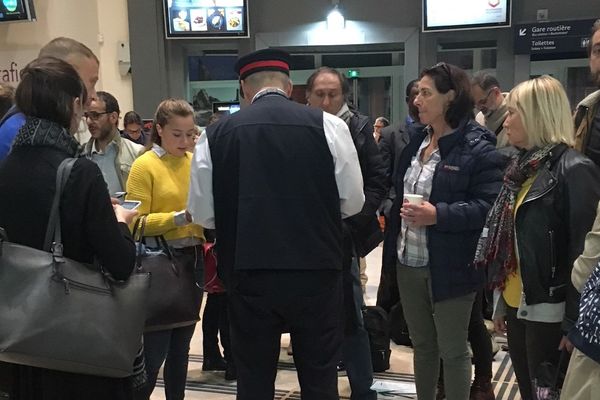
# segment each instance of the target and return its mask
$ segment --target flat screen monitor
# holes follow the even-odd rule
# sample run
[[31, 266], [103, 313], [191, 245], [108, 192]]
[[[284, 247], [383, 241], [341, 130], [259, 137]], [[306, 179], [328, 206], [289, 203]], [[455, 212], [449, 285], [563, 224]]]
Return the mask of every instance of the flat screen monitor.
[[163, 0], [164, 8], [166, 38], [184, 38], [197, 39], [204, 38], [249, 38], [248, 19], [248, 0]]
[[212, 106], [213, 109], [213, 113], [218, 114], [232, 114], [240, 110], [240, 103], [238, 102], [214, 102]]
[[34, 20], [36, 19], [35, 12], [33, 4], [33, 0], [0, 0], [0, 22], [30, 21]]
[[423, 0], [423, 23], [422, 28], [424, 32], [429, 31], [460, 30], [471, 29], [492, 28], [509, 27], [511, 24], [511, 0]]

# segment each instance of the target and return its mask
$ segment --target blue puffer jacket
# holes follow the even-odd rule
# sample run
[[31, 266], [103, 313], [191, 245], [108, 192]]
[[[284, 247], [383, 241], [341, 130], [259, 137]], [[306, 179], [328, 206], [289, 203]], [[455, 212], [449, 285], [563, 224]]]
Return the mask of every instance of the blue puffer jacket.
[[[25, 116], [21, 113], [16, 111], [13, 106], [5, 116], [2, 120], [3, 121], [0, 125], [0, 160], [2, 160], [7, 156], [11, 149], [12, 143], [20, 128], [24, 125], [25, 121]], [[10, 113], [10, 116], [7, 115]]]
[[[484, 280], [483, 270], [476, 270], [472, 264], [477, 242], [485, 222], [487, 213], [497, 196], [502, 185], [503, 171], [508, 159], [496, 151], [494, 134], [470, 119], [464, 119], [454, 132], [440, 138], [438, 142], [441, 158], [434, 173], [430, 201], [437, 209], [437, 224], [427, 227], [427, 245], [429, 253], [429, 265], [431, 272], [433, 298], [436, 302], [465, 295], [482, 287]], [[398, 194], [391, 209], [390, 229], [386, 232], [383, 261], [386, 268], [393, 268], [397, 261], [397, 248], [396, 243], [401, 224], [399, 213], [403, 199], [403, 182], [404, 176], [426, 135], [423, 131], [414, 137], [404, 151], [397, 165], [394, 184]]]

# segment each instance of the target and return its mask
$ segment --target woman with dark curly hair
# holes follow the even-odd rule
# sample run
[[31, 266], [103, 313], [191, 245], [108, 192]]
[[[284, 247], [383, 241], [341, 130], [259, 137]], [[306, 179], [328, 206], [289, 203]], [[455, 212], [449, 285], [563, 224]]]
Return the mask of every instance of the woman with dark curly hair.
[[390, 227], [385, 237], [384, 264], [396, 266], [397, 278], [401, 301], [414, 349], [414, 367], [418, 399], [431, 400], [435, 398], [441, 357], [444, 366], [446, 398], [450, 400], [464, 400], [469, 398], [471, 371], [471, 362], [467, 345], [468, 329], [475, 293], [483, 287], [483, 273], [472, 266], [476, 245], [487, 214], [500, 189], [504, 159], [495, 149], [495, 136], [473, 120], [473, 101], [470, 95], [470, 84], [467, 74], [459, 68], [444, 62], [422, 71], [418, 85], [419, 92], [414, 101], [419, 111], [419, 119], [427, 127], [412, 138], [395, 167], [397, 197], [391, 210]]

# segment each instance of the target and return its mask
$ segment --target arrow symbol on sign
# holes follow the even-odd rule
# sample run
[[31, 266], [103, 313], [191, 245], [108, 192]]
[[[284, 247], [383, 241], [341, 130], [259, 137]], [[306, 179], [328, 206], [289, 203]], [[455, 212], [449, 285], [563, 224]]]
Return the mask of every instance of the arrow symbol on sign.
[[525, 36], [527, 31], [527, 29], [525, 28], [523, 28], [519, 30], [519, 36]]

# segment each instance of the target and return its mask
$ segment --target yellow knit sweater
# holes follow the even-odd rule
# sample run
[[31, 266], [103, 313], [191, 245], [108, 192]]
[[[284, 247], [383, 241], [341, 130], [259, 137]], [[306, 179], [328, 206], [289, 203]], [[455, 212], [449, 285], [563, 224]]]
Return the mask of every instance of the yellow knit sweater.
[[148, 214], [145, 231], [145, 236], [163, 235], [168, 240], [194, 237], [204, 240], [203, 228], [195, 224], [190, 224], [183, 226], [176, 226], [174, 218], [175, 213], [186, 209], [188, 196], [192, 154], [188, 152], [185, 157], [177, 157], [167, 154], [160, 158], [154, 151], [148, 151], [136, 159], [132, 166], [127, 183], [127, 199], [142, 201], [138, 209], [139, 215]]

